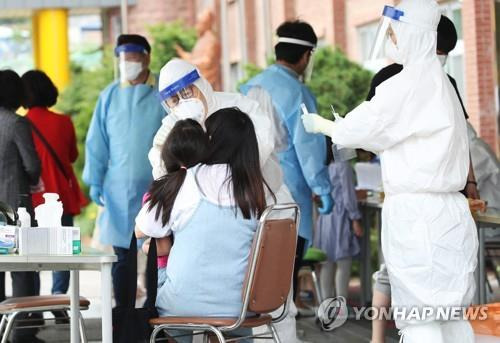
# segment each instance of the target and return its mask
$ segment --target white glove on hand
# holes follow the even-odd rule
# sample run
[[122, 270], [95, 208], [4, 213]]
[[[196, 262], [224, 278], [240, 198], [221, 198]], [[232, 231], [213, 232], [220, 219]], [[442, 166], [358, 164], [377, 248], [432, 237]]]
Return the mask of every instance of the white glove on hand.
[[334, 122], [326, 119], [317, 114], [311, 113], [303, 114], [301, 117], [305, 130], [310, 133], [320, 133], [331, 137], [332, 132], [333, 130]]

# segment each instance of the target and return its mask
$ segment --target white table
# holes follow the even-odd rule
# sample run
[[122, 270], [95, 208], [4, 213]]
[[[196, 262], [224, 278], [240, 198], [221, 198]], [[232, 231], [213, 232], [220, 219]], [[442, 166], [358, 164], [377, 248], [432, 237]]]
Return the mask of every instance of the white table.
[[[361, 253], [362, 258], [361, 271], [361, 283], [362, 291], [361, 298], [362, 304], [367, 304], [371, 299], [371, 283], [372, 285], [371, 277], [372, 273], [371, 268], [371, 259], [369, 236], [370, 230], [372, 226], [370, 222], [370, 212], [374, 211], [376, 224], [375, 226], [378, 231], [378, 248], [379, 266], [383, 261], [382, 251], [380, 245], [381, 241], [380, 237], [381, 231], [381, 213], [383, 202], [380, 198], [374, 196], [359, 200], [360, 207], [363, 212], [363, 224], [365, 232], [365, 237], [368, 239], [363, 239]], [[483, 305], [486, 301], [486, 293], [485, 289], [486, 285], [485, 264], [485, 241], [484, 228], [500, 228], [500, 213], [489, 210], [484, 213], [475, 212], [473, 215], [478, 231], [479, 248], [478, 249], [478, 263], [476, 273], [476, 293], [474, 303]]]
[[485, 258], [486, 260], [485, 251], [485, 235], [484, 228], [493, 228], [497, 229], [500, 228], [500, 213], [493, 211], [489, 210], [484, 213], [476, 213], [473, 215], [478, 229], [478, 239], [479, 243], [478, 254], [478, 268], [476, 274], [476, 279], [477, 285], [475, 301], [476, 304], [482, 304], [486, 303], [486, 273]]
[[0, 271], [29, 271], [54, 270], [59, 271], [70, 270], [71, 277], [70, 282], [71, 316], [71, 343], [75, 343], [79, 342], [78, 316], [79, 309], [79, 270], [101, 270], [101, 288], [102, 310], [102, 343], [112, 343], [112, 286], [111, 273], [112, 263], [117, 260], [116, 256], [112, 254], [108, 254], [95, 251], [84, 251], [82, 254], [69, 256], [33, 256], [13, 255], [0, 255]]

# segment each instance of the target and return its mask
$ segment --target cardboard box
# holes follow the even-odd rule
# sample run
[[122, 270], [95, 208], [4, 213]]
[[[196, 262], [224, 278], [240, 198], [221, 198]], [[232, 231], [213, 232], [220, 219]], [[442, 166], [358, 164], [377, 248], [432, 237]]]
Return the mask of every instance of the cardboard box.
[[51, 228], [38, 227], [34, 228], [25, 228], [19, 229], [19, 254], [24, 255], [68, 255], [79, 254], [81, 250], [80, 228], [76, 227], [59, 227]]

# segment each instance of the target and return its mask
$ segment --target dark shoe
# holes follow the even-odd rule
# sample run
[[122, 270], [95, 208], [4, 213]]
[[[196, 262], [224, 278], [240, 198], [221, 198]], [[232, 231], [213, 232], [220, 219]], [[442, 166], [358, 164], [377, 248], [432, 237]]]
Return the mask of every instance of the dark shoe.
[[70, 319], [68, 314], [67, 311], [61, 310], [59, 311], [52, 311], [53, 316], [54, 315], [56, 324], [68, 324], [70, 323]]

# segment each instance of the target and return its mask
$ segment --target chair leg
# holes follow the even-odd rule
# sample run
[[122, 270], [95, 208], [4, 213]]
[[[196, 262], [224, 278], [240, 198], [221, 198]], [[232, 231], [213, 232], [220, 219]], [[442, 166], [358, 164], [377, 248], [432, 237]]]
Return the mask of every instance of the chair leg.
[[316, 271], [315, 271], [314, 267], [312, 267], [311, 274], [315, 290], [318, 304], [319, 307], [320, 305], [324, 299], [323, 299], [320, 287], [319, 282]]
[[272, 333], [273, 341], [276, 343], [281, 343], [279, 336], [273, 324], [272, 323], [268, 325]]
[[7, 341], [9, 337], [13, 327], [14, 322], [17, 316], [20, 312], [15, 312], [11, 314], [10, 313], [5, 331], [3, 334], [2, 338], [1, 343], [7, 343]]
[[7, 314], [4, 314], [2, 317], [0, 324], [0, 337], [3, 337], [1, 336], [5, 328], [5, 326], [7, 322]]
[[207, 329], [215, 334], [217, 338], [220, 343], [226, 343], [225, 339], [221, 331], [216, 328], [212, 326], [208, 326]]
[[83, 343], [87, 343], [87, 338], [86, 333], [84, 320], [82, 315], [80, 311], [79, 313], [79, 327], [81, 342]]

